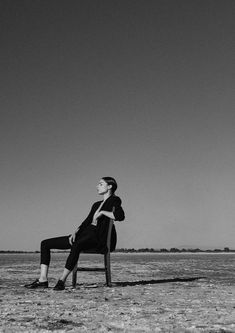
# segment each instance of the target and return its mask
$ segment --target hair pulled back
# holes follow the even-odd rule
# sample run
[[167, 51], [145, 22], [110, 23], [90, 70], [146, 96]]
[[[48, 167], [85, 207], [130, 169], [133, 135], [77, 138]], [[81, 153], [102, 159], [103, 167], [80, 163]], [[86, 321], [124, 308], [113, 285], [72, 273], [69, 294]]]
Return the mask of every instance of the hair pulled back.
[[112, 186], [111, 191], [112, 195], [114, 194], [118, 186], [117, 187], [117, 183], [115, 179], [111, 177], [102, 177], [102, 178], [107, 184]]

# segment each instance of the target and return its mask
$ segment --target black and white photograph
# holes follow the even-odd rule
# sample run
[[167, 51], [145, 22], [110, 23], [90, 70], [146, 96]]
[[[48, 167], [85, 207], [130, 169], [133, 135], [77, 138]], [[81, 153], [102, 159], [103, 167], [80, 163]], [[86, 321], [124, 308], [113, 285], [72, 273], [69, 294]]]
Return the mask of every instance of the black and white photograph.
[[0, 333], [91, 333], [235, 333], [235, 1], [231, 0], [0, 0], [0, 290]]

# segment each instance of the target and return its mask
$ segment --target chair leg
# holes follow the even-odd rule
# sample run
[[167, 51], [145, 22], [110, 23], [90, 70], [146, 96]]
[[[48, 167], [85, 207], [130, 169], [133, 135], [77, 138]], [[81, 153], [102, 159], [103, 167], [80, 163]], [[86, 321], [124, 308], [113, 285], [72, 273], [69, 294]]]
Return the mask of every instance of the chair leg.
[[106, 276], [106, 283], [108, 287], [111, 287], [112, 286], [111, 281], [111, 270], [110, 257], [110, 253], [108, 253], [104, 255], [105, 272]]
[[78, 265], [77, 262], [72, 272], [72, 285], [74, 289], [76, 287], [77, 279], [77, 269]]

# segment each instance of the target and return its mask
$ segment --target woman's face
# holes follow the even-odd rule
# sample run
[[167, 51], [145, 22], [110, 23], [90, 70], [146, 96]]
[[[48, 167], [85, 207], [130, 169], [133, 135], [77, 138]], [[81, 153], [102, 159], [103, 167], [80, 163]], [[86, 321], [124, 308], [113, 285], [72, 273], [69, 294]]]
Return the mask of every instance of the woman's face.
[[111, 185], [109, 185], [102, 179], [101, 179], [98, 184], [97, 187], [98, 194], [102, 195], [106, 193], [109, 193], [107, 192], [111, 189]]

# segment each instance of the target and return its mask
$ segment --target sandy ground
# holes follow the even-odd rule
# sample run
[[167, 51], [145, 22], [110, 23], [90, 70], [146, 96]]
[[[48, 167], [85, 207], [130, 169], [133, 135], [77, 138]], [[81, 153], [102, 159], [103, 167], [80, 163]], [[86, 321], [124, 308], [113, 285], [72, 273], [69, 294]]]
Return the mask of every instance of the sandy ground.
[[[35, 270], [25, 266], [22, 270], [5, 269], [0, 291], [1, 325], [0, 332], [87, 332], [188, 332], [192, 333], [201, 332], [214, 333], [235, 332], [235, 285], [216, 283], [210, 279], [204, 278], [193, 281], [168, 282], [164, 283], [158, 280], [152, 284], [141, 284], [122, 286], [115, 284], [110, 288], [104, 286], [104, 275], [99, 272], [99, 277], [94, 273], [81, 273], [79, 283], [76, 289], [72, 289], [70, 278], [67, 282], [66, 290], [60, 292], [52, 290], [59, 272], [58, 268], [52, 268], [51, 273], [50, 288], [43, 290], [28, 290], [22, 286], [22, 282], [30, 282], [35, 275]], [[125, 268], [122, 273], [123, 280], [130, 281], [130, 275], [123, 276]], [[114, 269], [113, 279], [115, 282], [115, 269]]]

